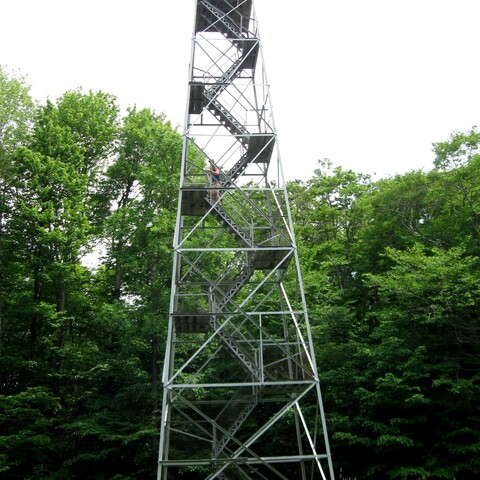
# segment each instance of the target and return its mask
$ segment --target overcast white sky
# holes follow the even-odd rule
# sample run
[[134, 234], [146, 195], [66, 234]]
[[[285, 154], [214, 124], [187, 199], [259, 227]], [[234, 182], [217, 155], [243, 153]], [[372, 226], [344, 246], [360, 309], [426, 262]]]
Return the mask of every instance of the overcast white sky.
[[[328, 157], [335, 165], [380, 177], [415, 169], [429, 170], [433, 162], [432, 143], [447, 140], [453, 131], [466, 131], [480, 122], [479, 0], [255, 0], [283, 165], [288, 179], [312, 177], [318, 159]], [[183, 129], [195, 0], [0, 0], [0, 64], [26, 75], [34, 97], [43, 102], [47, 97], [54, 100], [68, 89], [101, 90], [116, 95], [122, 108], [134, 104], [161, 112]]]

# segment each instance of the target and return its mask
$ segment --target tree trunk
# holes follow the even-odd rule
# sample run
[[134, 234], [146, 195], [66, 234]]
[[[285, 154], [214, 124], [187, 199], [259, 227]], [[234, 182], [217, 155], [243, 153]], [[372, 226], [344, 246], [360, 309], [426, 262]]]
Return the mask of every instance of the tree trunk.
[[153, 404], [153, 408], [155, 412], [158, 408], [159, 401], [158, 400], [158, 383], [159, 379], [158, 358], [158, 335], [154, 335], [151, 342], [152, 346], [152, 351], [151, 372], [152, 382]]
[[[60, 313], [65, 311], [66, 301], [66, 289], [65, 280], [66, 279], [62, 278], [59, 280], [59, 284], [57, 288], [57, 312]], [[59, 331], [57, 337], [57, 346], [60, 348], [64, 347], [65, 335], [63, 326], [60, 326]]]

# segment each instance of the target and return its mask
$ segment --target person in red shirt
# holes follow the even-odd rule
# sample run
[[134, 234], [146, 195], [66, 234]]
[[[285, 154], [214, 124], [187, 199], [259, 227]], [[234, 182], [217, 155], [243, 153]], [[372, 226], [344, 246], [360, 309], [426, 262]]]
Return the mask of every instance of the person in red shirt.
[[218, 166], [211, 160], [209, 160], [210, 166], [206, 171], [210, 174], [211, 178], [211, 187], [213, 188], [210, 193], [213, 200], [217, 203], [220, 199], [220, 192], [219, 188], [221, 187], [220, 170]]

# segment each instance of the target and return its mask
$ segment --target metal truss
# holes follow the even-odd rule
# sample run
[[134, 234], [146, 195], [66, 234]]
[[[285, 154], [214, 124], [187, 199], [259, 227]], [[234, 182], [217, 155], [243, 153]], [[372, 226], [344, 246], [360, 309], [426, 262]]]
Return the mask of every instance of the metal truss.
[[[283, 177], [261, 47], [252, 0], [197, 0], [191, 56], [188, 102], [185, 125], [181, 178], [174, 246], [174, 258], [169, 326], [163, 380], [164, 391], [161, 421], [158, 479], [196, 478], [201, 479], [330, 479], [334, 478], [312, 341], [287, 194]], [[206, 171], [209, 159], [219, 166], [222, 176], [219, 199]]]

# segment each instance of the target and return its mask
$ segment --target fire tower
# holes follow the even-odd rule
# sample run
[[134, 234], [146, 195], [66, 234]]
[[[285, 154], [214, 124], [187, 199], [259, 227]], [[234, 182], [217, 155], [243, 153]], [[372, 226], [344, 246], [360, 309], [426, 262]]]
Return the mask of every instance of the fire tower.
[[[180, 186], [175, 236], [169, 327], [164, 368], [158, 480], [187, 478], [236, 480], [263, 479], [334, 479], [318, 376], [286, 189], [284, 182], [256, 18], [252, 0], [197, 0], [189, 77]], [[220, 170], [220, 188], [207, 169], [211, 160]]]

